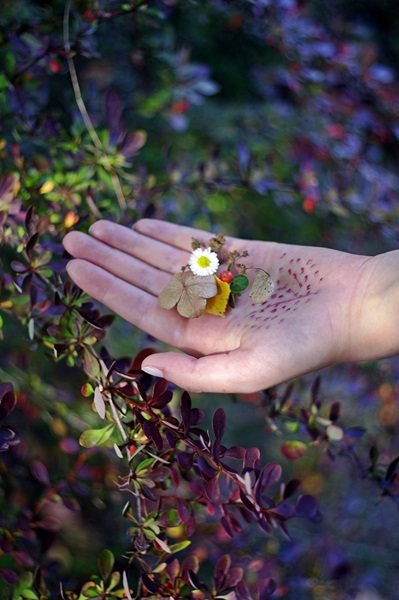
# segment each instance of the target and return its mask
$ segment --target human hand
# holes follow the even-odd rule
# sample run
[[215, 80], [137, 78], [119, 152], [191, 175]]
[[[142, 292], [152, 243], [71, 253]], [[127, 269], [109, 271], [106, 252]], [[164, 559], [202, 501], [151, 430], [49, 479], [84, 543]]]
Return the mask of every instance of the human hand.
[[262, 268], [269, 272], [275, 283], [274, 294], [262, 305], [253, 305], [248, 293], [238, 298], [236, 308], [228, 310], [224, 319], [204, 313], [196, 319], [184, 319], [174, 310], [165, 310], [159, 306], [157, 298], [173, 274], [178, 273], [188, 260], [193, 236], [207, 244], [211, 234], [162, 221], [144, 219], [137, 222], [133, 230], [107, 221], [99, 221], [92, 226], [89, 235], [73, 231], [65, 236], [64, 247], [75, 259], [68, 264], [68, 273], [79, 287], [127, 320], [151, 335], [183, 352], [163, 352], [149, 356], [143, 361], [142, 370], [164, 377], [187, 391], [237, 392], [248, 393], [269, 387], [297, 376], [337, 362], [377, 358], [399, 350], [386, 337], [392, 325], [384, 307], [383, 316], [378, 316], [382, 296], [389, 307], [389, 295], [397, 294], [397, 286], [392, 286], [392, 273], [397, 271], [397, 252], [373, 258], [349, 254], [329, 249], [227, 238], [226, 250], [248, 251], [247, 264]]

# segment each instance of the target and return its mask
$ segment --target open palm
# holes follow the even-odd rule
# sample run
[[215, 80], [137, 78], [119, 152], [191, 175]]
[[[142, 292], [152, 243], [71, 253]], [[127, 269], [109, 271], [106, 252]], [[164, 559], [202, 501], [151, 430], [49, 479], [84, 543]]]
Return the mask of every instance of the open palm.
[[[190, 391], [247, 392], [259, 390], [338, 361], [367, 358], [367, 350], [360, 348], [352, 333], [367, 289], [370, 297], [370, 258], [327, 249], [227, 238], [227, 250], [248, 251], [247, 266], [261, 267], [269, 272], [275, 283], [275, 291], [267, 301], [259, 305], [253, 305], [248, 293], [237, 299], [236, 309], [229, 309], [225, 318], [204, 314], [194, 319], [184, 319], [174, 310], [165, 310], [158, 305], [157, 297], [170, 279], [188, 260], [193, 235], [206, 244], [211, 236], [205, 232], [161, 221], [144, 219], [138, 222], [133, 230], [105, 221], [94, 223], [89, 235], [78, 232], [70, 232], [63, 241], [66, 249], [75, 259], [68, 264], [68, 272], [79, 287], [136, 326], [182, 352], [164, 352], [146, 358], [142, 366], [152, 372], [162, 372], [165, 378]], [[257, 273], [248, 269], [250, 279]]]

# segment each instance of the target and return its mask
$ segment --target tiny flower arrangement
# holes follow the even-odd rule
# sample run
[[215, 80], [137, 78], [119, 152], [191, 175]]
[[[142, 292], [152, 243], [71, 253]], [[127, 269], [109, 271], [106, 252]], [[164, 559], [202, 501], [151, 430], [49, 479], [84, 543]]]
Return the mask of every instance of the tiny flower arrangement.
[[[192, 252], [187, 264], [182, 267], [181, 271], [173, 276], [161, 293], [158, 300], [161, 307], [167, 309], [177, 308], [177, 312], [182, 316], [189, 319], [198, 317], [205, 312], [220, 317], [224, 317], [228, 308], [235, 308], [237, 298], [249, 287], [249, 280], [246, 273], [249, 268], [239, 260], [250, 256], [246, 250], [241, 253], [234, 251], [222, 255], [222, 250], [226, 241], [223, 235], [219, 234], [210, 239], [208, 246], [192, 237]], [[250, 296], [253, 304], [261, 304], [273, 293], [274, 285], [272, 278], [264, 269], [257, 268], [258, 273], [255, 277], [251, 287]], [[217, 274], [219, 268], [222, 263], [229, 265]]]

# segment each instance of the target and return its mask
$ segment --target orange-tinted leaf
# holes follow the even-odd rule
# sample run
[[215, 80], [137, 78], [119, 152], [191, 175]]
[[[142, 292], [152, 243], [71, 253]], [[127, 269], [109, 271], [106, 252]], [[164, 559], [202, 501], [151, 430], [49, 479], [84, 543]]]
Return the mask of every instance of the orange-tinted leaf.
[[288, 441], [283, 443], [281, 447], [281, 452], [286, 459], [292, 460], [296, 460], [303, 456], [307, 450], [307, 445], [303, 442], [293, 440], [295, 441]]

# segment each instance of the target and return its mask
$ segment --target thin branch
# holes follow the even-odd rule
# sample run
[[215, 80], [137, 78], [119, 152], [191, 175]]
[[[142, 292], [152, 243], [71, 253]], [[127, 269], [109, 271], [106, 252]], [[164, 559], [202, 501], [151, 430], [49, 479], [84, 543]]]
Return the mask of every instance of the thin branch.
[[76, 101], [82, 118], [92, 140], [97, 149], [102, 150], [103, 146], [96, 132], [89, 115], [82, 97], [81, 91], [71, 51], [69, 32], [69, 22], [71, 6], [71, 0], [67, 0], [65, 7], [63, 23], [64, 44], [69, 72]]

